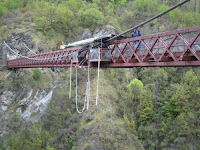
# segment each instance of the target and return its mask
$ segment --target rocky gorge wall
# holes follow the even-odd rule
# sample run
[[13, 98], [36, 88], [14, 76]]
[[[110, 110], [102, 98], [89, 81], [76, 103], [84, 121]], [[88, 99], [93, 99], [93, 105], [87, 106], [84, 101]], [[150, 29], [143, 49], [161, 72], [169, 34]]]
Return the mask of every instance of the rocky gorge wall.
[[0, 41], [0, 71], [5, 69], [6, 68], [7, 54], [5, 49], [1, 40]]
[[[38, 81], [33, 80], [34, 69], [19, 69], [11, 70], [13, 69], [7, 70], [6, 65], [7, 59], [14, 59], [18, 57], [8, 50], [8, 49], [3, 42], [3, 40], [0, 40], [0, 137], [3, 138], [4, 134], [8, 133], [10, 129], [8, 128], [8, 124], [11, 118], [17, 114], [19, 114], [24, 121], [37, 122], [44, 113], [47, 108], [49, 103], [50, 103], [53, 91], [57, 84], [52, 81], [50, 79], [48, 83], [41, 82], [41, 85], [39, 85]], [[34, 34], [33, 30], [18, 29], [10, 32], [9, 36], [4, 41], [16, 52], [21, 55], [28, 56], [33, 54], [26, 48], [24, 44], [25, 44], [35, 53], [49, 50], [50, 49], [47, 43], [45, 43], [43, 39], [39, 37]], [[50, 69], [37, 69], [43, 74], [48, 74], [42, 80], [46, 78], [51, 79], [54, 75]], [[43, 84], [46, 84], [45, 88]]]

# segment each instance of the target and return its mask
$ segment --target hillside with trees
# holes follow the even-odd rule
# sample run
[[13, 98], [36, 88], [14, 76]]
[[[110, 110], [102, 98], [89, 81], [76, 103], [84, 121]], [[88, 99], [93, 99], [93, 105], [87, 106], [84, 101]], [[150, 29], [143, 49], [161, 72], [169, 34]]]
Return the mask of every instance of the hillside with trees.
[[[0, 126], [3, 131], [0, 130], [0, 150], [55, 150], [59, 149], [84, 150], [112, 150], [116, 149], [123, 150], [148, 150], [152, 149], [165, 150], [200, 150], [200, 67], [156, 67], [152, 68], [144, 67], [124, 69], [100, 69], [99, 102], [98, 108], [95, 106], [97, 73], [97, 69], [91, 69], [91, 79], [90, 106], [89, 110], [80, 115], [76, 112], [75, 103], [75, 69], [73, 70], [72, 83], [72, 99], [69, 99], [69, 75], [70, 71], [68, 68], [28, 69], [8, 70], [0, 71], [0, 101], [4, 99], [9, 99], [13, 93], [15, 99], [7, 106], [6, 111], [0, 111]], [[109, 25], [115, 28], [117, 34], [161, 12], [180, 2], [180, 0], [0, 0], [0, 42], [6, 39], [10, 41], [20, 39], [22, 36], [32, 40], [33, 48], [38, 52], [50, 51], [58, 49], [59, 45], [83, 39], [83, 33], [87, 30], [93, 33], [98, 29]], [[146, 35], [154, 33], [186, 28], [200, 25], [200, 0], [191, 0], [188, 3], [180, 7], [140, 28], [142, 35]], [[23, 104], [21, 101], [25, 99], [36, 99], [38, 93], [42, 95], [49, 93], [53, 94], [45, 112], [39, 118], [37, 112], [33, 112], [29, 117], [33, 120], [24, 119], [20, 110], [26, 110], [31, 103]], [[80, 107], [82, 106], [85, 92], [85, 84], [87, 77], [87, 70], [79, 68], [78, 71], [78, 103]], [[10, 97], [5, 98], [6, 92]], [[130, 37], [131, 33], [125, 36]], [[3, 101], [0, 105], [3, 106]]]

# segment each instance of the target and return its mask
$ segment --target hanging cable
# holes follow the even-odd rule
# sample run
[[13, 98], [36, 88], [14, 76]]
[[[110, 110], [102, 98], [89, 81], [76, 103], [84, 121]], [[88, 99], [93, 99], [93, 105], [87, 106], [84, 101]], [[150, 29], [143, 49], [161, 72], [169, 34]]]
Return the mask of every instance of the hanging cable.
[[[22, 57], [23, 58], [34, 60], [35, 60], [35, 59], [24, 56], [20, 54], [19, 54], [10, 48], [10, 46], [8, 46], [8, 45], [4, 40], [4, 43], [11, 52], [12, 52], [18, 56]], [[41, 59], [36, 59], [39, 60]]]
[[69, 99], [71, 99], [71, 84], [72, 72], [72, 59], [71, 57], [70, 70], [70, 81], [69, 94]]
[[87, 98], [87, 111], [89, 108], [89, 104], [90, 90], [90, 60], [89, 62], [90, 58], [90, 54], [89, 56], [90, 53], [88, 51], [88, 72], [87, 85], [86, 90], [87, 88], [86, 92], [87, 90], [86, 94]]
[[[153, 136], [153, 145], [152, 150], [155, 150], [156, 142], [156, 127], [157, 113], [157, 100], [158, 86], [158, 61], [159, 47], [160, 46], [158, 42], [158, 46], [156, 54], [156, 82], [155, 93], [154, 108], [154, 121]], [[159, 33], [159, 29], [158, 27], [158, 31]]]
[[36, 55], [36, 53], [31, 50], [25, 43], [23, 43], [26, 48], [32, 53]]
[[31, 60], [41, 61], [46, 60], [51, 60], [59, 58], [62, 58], [67, 56], [71, 56], [72, 54], [73, 53], [70, 54], [57, 57], [49, 58], [45, 59], [47, 58], [43, 59], [37, 59], [25, 56], [24, 56], [20, 54], [19, 54], [10, 48], [10, 47], [4, 40], [4, 43], [9, 50], [13, 53], [20, 57]]
[[86, 109], [88, 110], [89, 108], [89, 94], [88, 96], [89, 92], [88, 89], [89, 91], [89, 83], [88, 85], [89, 82], [87, 78], [86, 85], [86, 92], [85, 97], [87, 105]]
[[[101, 53], [99, 48], [98, 57], [98, 68], [97, 73], [98, 71], [97, 80], [97, 85], [96, 98], [96, 105], [98, 105], [98, 96], [99, 92], [98, 94], [99, 83], [99, 79], [100, 67], [100, 55]], [[102, 48], [102, 38], [101, 40], [101, 50]]]

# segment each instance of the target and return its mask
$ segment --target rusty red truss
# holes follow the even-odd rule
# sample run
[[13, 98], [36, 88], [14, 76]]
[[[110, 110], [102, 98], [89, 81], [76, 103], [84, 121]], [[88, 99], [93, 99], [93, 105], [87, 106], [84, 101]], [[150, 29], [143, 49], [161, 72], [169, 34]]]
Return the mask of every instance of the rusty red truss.
[[62, 50], [55, 51], [42, 53], [36, 55], [32, 55], [26, 58], [19, 58], [7, 61], [7, 67], [10, 68], [19, 68], [44, 67], [69, 67], [72, 60], [73, 64], [79, 61], [77, 61], [77, 56], [78, 52], [81, 48], [79, 47], [75, 47], [77, 48], [74, 48]]
[[110, 67], [127, 68], [132, 67], [155, 66], [200, 66], [200, 26], [184, 29], [171, 31], [142, 36], [134, 38], [130, 38], [119, 40], [112, 41], [106, 44], [107, 46], [103, 48], [90, 48], [85, 51], [85, 48], [79, 47], [71, 48], [63, 50], [56, 51], [34, 55], [27, 57], [30, 59], [24, 58], [20, 58], [12, 60], [9, 60], [7, 64], [8, 68], [12, 68], [45, 67], [69, 67], [72, 61], [73, 66], [77, 65], [81, 66], [85, 66], [89, 63], [91, 67], [96, 67], [98, 60], [100, 54], [101, 67]]

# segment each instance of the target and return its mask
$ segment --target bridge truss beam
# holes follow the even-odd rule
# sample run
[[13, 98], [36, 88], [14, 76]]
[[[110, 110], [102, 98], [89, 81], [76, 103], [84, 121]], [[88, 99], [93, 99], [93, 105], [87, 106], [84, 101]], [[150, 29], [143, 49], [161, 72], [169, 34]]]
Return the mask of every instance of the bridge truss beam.
[[12, 60], [7, 60], [7, 68], [20, 68], [43, 67], [70, 67], [71, 61], [72, 61], [73, 66], [85, 66], [89, 63], [91, 67], [97, 67], [98, 57], [100, 53], [101, 67], [114, 68], [148, 67], [159, 66], [165, 67], [172, 66], [200, 66], [200, 26], [184, 29], [171, 31], [142, 36], [140, 37], [112, 41], [108, 43], [103, 43], [103, 48], [91, 48], [81, 47], [69, 48], [64, 50], [60, 50], [51, 52], [41, 53], [36, 55], [26, 56], [28, 58], [19, 58]]

